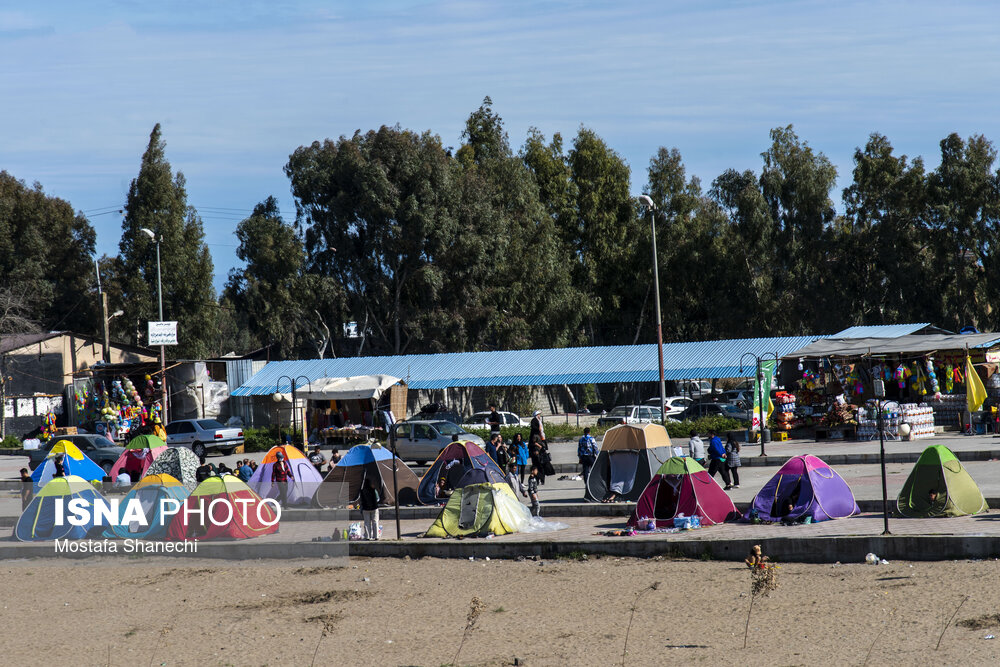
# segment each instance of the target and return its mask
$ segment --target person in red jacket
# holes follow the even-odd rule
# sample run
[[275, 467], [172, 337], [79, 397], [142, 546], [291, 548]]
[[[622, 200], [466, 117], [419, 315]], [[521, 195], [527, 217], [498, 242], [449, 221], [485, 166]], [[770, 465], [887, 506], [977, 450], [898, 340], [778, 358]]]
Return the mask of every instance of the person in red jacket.
[[294, 481], [290, 466], [284, 457], [283, 452], [276, 452], [276, 460], [273, 466], [271, 481], [278, 485], [278, 489], [279, 495], [277, 500], [283, 508], [287, 500], [288, 484]]

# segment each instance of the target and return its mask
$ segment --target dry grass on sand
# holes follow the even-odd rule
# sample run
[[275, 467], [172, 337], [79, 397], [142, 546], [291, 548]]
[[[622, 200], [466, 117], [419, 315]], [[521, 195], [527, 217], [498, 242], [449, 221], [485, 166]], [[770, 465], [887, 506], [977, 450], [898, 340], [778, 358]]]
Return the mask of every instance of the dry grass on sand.
[[[995, 593], [1000, 567], [998, 561], [829, 565], [781, 565], [777, 589], [755, 600], [747, 649], [741, 649], [749, 601], [750, 576], [744, 563], [661, 559], [643, 560], [592, 557], [586, 560], [521, 561], [354, 559], [347, 568], [333, 568], [316, 561], [236, 567], [205, 560], [193, 569], [168, 560], [112, 565], [89, 562], [74, 565], [8, 564], [0, 570], [4, 609], [3, 654], [5, 664], [168, 665], [449, 665], [463, 640], [458, 664], [469, 665], [544, 665], [622, 665], [626, 630], [629, 636], [625, 665], [691, 664], [808, 665], [870, 665], [993, 664], [1000, 662], [1000, 639], [984, 639], [1000, 632], [1000, 600]], [[480, 606], [470, 627], [470, 604]], [[950, 624], [948, 620], [965, 597], [969, 597]], [[934, 645], [947, 625], [939, 650]]]

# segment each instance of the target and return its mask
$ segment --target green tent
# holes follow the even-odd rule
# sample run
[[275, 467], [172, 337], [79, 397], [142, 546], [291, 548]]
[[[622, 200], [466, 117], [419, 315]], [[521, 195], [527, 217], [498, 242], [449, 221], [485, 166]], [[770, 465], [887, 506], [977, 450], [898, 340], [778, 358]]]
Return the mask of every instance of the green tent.
[[483, 483], [469, 485], [455, 490], [438, 517], [427, 532], [424, 537], [484, 537], [490, 534], [501, 535], [516, 532], [531, 522], [531, 516], [526, 507], [519, 502], [507, 483]]
[[[926, 448], [914, 466], [897, 499], [898, 510], [903, 516], [912, 517], [960, 516], [984, 512], [989, 508], [978, 486], [953, 453], [944, 445], [933, 445]], [[936, 491], [936, 500], [930, 496]]]

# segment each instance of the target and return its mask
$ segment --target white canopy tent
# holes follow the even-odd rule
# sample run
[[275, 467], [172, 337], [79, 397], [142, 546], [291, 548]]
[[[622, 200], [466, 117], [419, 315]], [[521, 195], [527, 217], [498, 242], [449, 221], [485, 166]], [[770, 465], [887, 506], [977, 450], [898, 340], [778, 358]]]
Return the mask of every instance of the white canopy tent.
[[390, 388], [400, 382], [400, 378], [388, 375], [366, 375], [361, 376], [338, 378], [323, 377], [319, 378], [296, 390], [296, 397], [311, 400], [371, 400], [376, 401]]

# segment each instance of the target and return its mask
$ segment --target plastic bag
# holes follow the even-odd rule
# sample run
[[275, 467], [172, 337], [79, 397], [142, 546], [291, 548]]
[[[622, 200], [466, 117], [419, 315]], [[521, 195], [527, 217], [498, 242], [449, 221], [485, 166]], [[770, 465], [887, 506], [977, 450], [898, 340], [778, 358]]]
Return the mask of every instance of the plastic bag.
[[362, 540], [364, 537], [363, 524], [360, 522], [351, 523], [348, 529], [348, 539], [351, 541]]

